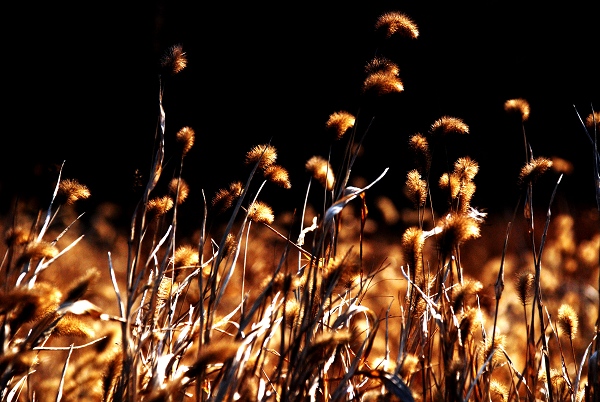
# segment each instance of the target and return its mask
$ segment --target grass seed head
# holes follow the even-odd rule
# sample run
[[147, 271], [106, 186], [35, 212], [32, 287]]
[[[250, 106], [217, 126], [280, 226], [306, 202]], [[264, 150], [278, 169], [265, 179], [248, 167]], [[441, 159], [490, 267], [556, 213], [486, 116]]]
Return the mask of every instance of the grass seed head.
[[469, 307], [463, 312], [460, 323], [461, 338], [464, 345], [466, 340], [470, 336], [479, 328], [483, 325], [485, 320], [481, 309]]
[[251, 150], [246, 153], [245, 164], [250, 165], [258, 163], [259, 169], [264, 170], [275, 163], [277, 159], [277, 153], [276, 148], [272, 146], [267, 144], [255, 145]]
[[598, 130], [600, 125], [600, 112], [594, 112], [592, 113], [591, 113], [586, 117], [585, 124], [586, 127], [591, 130]]
[[535, 278], [533, 272], [523, 271], [517, 274], [515, 280], [515, 285], [517, 296], [522, 305], [525, 306], [529, 304], [533, 296]]
[[89, 339], [94, 337], [95, 333], [94, 329], [75, 314], [67, 313], [59, 320], [55, 328], [52, 333], [56, 336], [75, 337]]
[[176, 200], [177, 205], [182, 204], [186, 200], [189, 195], [189, 186], [186, 181], [181, 178], [174, 178], [169, 182], [168, 189], [169, 194]]
[[193, 129], [189, 126], [185, 126], [180, 129], [176, 134], [176, 142], [180, 145], [183, 157], [187, 154], [190, 150], [194, 144], [195, 137], [195, 133]]
[[377, 96], [381, 96], [393, 93], [404, 92], [404, 86], [402, 81], [397, 75], [384, 71], [378, 71], [368, 75], [363, 82], [362, 90], [364, 94], [374, 94]]
[[31, 260], [48, 259], [53, 258], [58, 255], [59, 250], [56, 246], [48, 242], [44, 241], [37, 241], [32, 243], [28, 243], [21, 257], [20, 258], [19, 263]]
[[392, 11], [380, 15], [377, 20], [375, 26], [375, 30], [378, 31], [383, 32], [386, 38], [389, 38], [395, 35], [401, 35], [409, 38], [416, 39], [419, 35], [419, 31], [417, 25], [406, 14], [396, 11]]
[[354, 253], [347, 254], [342, 258], [331, 258], [323, 268], [323, 283], [335, 281], [337, 284], [341, 284], [344, 289], [351, 289], [360, 282], [361, 265], [360, 264], [359, 256]]
[[468, 215], [451, 212], [444, 217], [441, 221], [442, 227], [442, 231], [439, 236], [439, 245], [443, 253], [446, 254], [452, 252], [453, 248], [462, 245], [466, 240], [480, 237], [480, 221]]
[[490, 402], [506, 402], [508, 399], [509, 390], [507, 386], [497, 380], [493, 379], [490, 382], [490, 388], [489, 392], [490, 396]]
[[533, 183], [547, 171], [552, 167], [552, 162], [550, 159], [543, 157], [539, 157], [524, 165], [520, 172], [518, 179], [518, 183], [520, 186], [524, 186], [530, 183], [534, 184]]
[[481, 346], [479, 349], [480, 357], [480, 361], [483, 362], [487, 360], [493, 352], [493, 355], [490, 361], [490, 365], [493, 367], [498, 365], [501, 359], [504, 355], [502, 350], [505, 350], [507, 340], [505, 335], [496, 333], [494, 342], [492, 342], [491, 336], [486, 338], [481, 341]]
[[507, 113], [511, 114], [516, 115], [520, 118], [523, 123], [528, 120], [530, 113], [530, 104], [524, 99], [518, 98], [507, 100], [504, 104], [504, 109]]
[[231, 234], [233, 233], [228, 233], [225, 240], [224, 247], [222, 251], [222, 255], [225, 257], [230, 255], [234, 252], [235, 252], [238, 246], [235, 235]]
[[335, 177], [331, 166], [327, 160], [320, 156], [313, 156], [306, 162], [305, 166], [306, 170], [310, 173], [312, 177], [316, 180], [324, 187], [329, 191], [333, 190], [334, 185], [335, 181]]
[[173, 259], [173, 264], [174, 268], [189, 267], [195, 267], [199, 262], [199, 255], [198, 251], [194, 248], [190, 246], [186, 245], [180, 245], [175, 251]]
[[365, 73], [370, 74], [380, 72], [392, 74], [396, 76], [401, 72], [397, 64], [388, 59], [384, 57], [375, 57], [368, 62], [365, 67]]
[[405, 355], [402, 361], [400, 369], [398, 373], [400, 376], [406, 380], [410, 379], [410, 377], [418, 371], [420, 362], [418, 356], [409, 353]]
[[426, 174], [429, 170], [431, 165], [431, 154], [428, 141], [427, 141], [426, 137], [419, 133], [417, 133], [409, 138], [409, 147], [412, 151], [414, 156], [415, 164], [417, 165], [417, 169], [422, 175]]
[[422, 265], [422, 256], [425, 240], [425, 238], [422, 230], [417, 227], [408, 227], [403, 234], [401, 242], [403, 255], [405, 263], [408, 263], [411, 272], [420, 272]]
[[437, 120], [431, 125], [430, 130], [430, 134], [437, 136], [444, 136], [452, 134], [469, 134], [469, 128], [467, 124], [465, 124], [463, 120], [459, 118], [448, 116], [443, 116]]
[[557, 322], [560, 333], [565, 334], [568, 338], [572, 340], [576, 335], [578, 331], [578, 320], [577, 313], [571, 305], [567, 304], [562, 304], [559, 308], [558, 313], [558, 317]]
[[6, 293], [0, 293], [0, 313], [8, 315], [8, 321], [14, 326], [18, 326], [40, 319], [56, 312], [64, 295], [56, 286], [48, 282], [37, 281], [31, 289], [21, 288], [16, 288]]
[[273, 164], [266, 168], [263, 173], [265, 178], [271, 182], [285, 189], [291, 189], [291, 184], [289, 178], [289, 174], [287, 170], [283, 167], [277, 164]]
[[179, 73], [188, 66], [187, 56], [183, 49], [181, 45], [177, 44], [170, 47], [165, 51], [160, 61], [160, 65], [163, 71], [171, 75], [175, 75]]
[[84, 185], [80, 184], [77, 180], [71, 179], [66, 179], [60, 181], [56, 197], [56, 201], [60, 204], [72, 205], [79, 200], [86, 199], [90, 197], [90, 192], [88, 188]]
[[199, 352], [196, 361], [191, 365], [186, 373], [187, 378], [193, 378], [199, 375], [205, 371], [208, 365], [225, 362], [227, 360], [235, 356], [241, 344], [240, 342], [229, 338], [221, 338], [223, 339], [216, 340], [207, 345], [203, 345], [202, 349]]
[[241, 182], [237, 181], [231, 183], [227, 189], [219, 189], [214, 196], [211, 202], [213, 207], [217, 208], [218, 212], [221, 213], [225, 211], [230, 208], [237, 199], [242, 195], [243, 191], [243, 186]]
[[428, 189], [427, 182], [421, 178], [421, 175], [418, 170], [414, 169], [407, 173], [407, 178], [405, 186], [406, 195], [416, 208], [419, 208], [425, 205], [428, 193]]
[[470, 158], [469, 156], [459, 158], [455, 161], [454, 168], [454, 172], [459, 176], [461, 180], [466, 181], [472, 181], [478, 172], [479, 170], [479, 166], [477, 162]]
[[333, 133], [333, 138], [336, 140], [340, 140], [348, 130], [354, 126], [356, 120], [354, 116], [348, 112], [342, 110], [333, 113], [330, 115], [325, 125], [327, 130]]
[[440, 177], [438, 184], [439, 188], [449, 192], [450, 199], [454, 200], [458, 197], [461, 187], [461, 183], [460, 179], [458, 175], [454, 173], [443, 173]]
[[[568, 401], [572, 400], [571, 396], [572, 396], [571, 390], [572, 388], [570, 383], [565, 377], [561, 370], [553, 368], [550, 371], [550, 382], [552, 386], [553, 391], [554, 399], [560, 401]], [[538, 376], [538, 380], [543, 383], [547, 382], [547, 373], [545, 369], [541, 369]]]
[[248, 215], [249, 219], [255, 222], [270, 224], [274, 221], [274, 217], [273, 212], [270, 206], [269, 206], [263, 202], [259, 201], [255, 201], [249, 208]]
[[551, 159], [552, 163], [552, 170], [556, 172], [556, 173], [568, 175], [572, 173], [573, 173], [574, 169], [573, 164], [569, 161], [559, 157], [555, 156], [554, 155]]
[[475, 295], [483, 289], [483, 284], [477, 280], [469, 279], [465, 279], [462, 284], [459, 284], [456, 288], [452, 295], [453, 308], [456, 313], [461, 308], [463, 303], [467, 297]]
[[173, 198], [169, 196], [164, 196], [162, 197], [156, 197], [148, 201], [147, 209], [150, 216], [156, 218], [164, 215], [173, 208], [174, 204]]

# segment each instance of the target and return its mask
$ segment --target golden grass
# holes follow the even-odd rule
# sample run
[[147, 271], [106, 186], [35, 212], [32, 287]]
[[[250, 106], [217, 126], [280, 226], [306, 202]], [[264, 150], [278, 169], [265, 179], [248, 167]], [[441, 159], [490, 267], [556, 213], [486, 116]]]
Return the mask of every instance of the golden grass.
[[[46, 210], [32, 211], [23, 203], [4, 222], [4, 255], [1, 266], [0, 316], [3, 325], [0, 364], [0, 397], [2, 401], [223, 401], [439, 401], [596, 401], [599, 393], [598, 356], [599, 210], [552, 214], [554, 198], [533, 202], [541, 176], [555, 175], [557, 187], [563, 175], [551, 158], [531, 156], [536, 145], [528, 142], [525, 126], [531, 108], [525, 99], [510, 99], [505, 104], [506, 113], [519, 115], [526, 157], [514, 184], [522, 191], [512, 217], [488, 216], [472, 205], [480, 164], [469, 156], [447, 154], [445, 145], [457, 135], [469, 135], [469, 126], [459, 117], [442, 116], [404, 143], [413, 152], [415, 167], [407, 172], [404, 193], [414, 209], [399, 212], [389, 198], [370, 199], [369, 190], [388, 172], [366, 180], [350, 173], [361, 149], [360, 113], [334, 112], [323, 125], [331, 134], [330, 149], [343, 152], [339, 165], [318, 154], [306, 161], [306, 197], [301, 212], [273, 210], [260, 196], [276, 186], [285, 190], [303, 183], [291, 183], [285, 161], [278, 161], [275, 144], [259, 144], [238, 157], [252, 170], [245, 176], [205, 198], [204, 219], [193, 236], [181, 237], [176, 227], [184, 218], [179, 209], [193, 189], [185, 182], [185, 160], [196, 141], [193, 128], [184, 126], [175, 134], [177, 149], [166, 149], [161, 81], [160, 105], [151, 170], [127, 231], [119, 231], [105, 223], [112, 207], [101, 207], [92, 221], [98, 238], [110, 238], [111, 251], [107, 254], [80, 233], [85, 230], [72, 205], [92, 195], [84, 184], [57, 176], [52, 200]], [[404, 90], [397, 64], [379, 55], [366, 64], [363, 102]], [[417, 39], [418, 27], [407, 15], [395, 12], [382, 15], [375, 25], [385, 41], [398, 34]], [[172, 46], [160, 61], [164, 73], [176, 75], [187, 66], [186, 54], [180, 46]], [[598, 115], [593, 112], [581, 122], [592, 140], [596, 138]], [[433, 167], [444, 166], [439, 155], [456, 159], [439, 177], [432, 177]], [[374, 205], [381, 219], [371, 218]]]

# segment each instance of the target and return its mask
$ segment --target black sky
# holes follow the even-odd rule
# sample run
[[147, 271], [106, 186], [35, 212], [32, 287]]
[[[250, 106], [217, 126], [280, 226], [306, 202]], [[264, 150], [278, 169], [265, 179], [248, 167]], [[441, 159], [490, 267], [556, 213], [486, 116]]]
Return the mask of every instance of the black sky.
[[[588, 2], [534, 6], [515, 1], [460, 4], [391, 1], [363, 2], [241, 3], [156, 1], [134, 6], [111, 2], [73, 6], [58, 3], [35, 5], [13, 3], [4, 14], [11, 27], [5, 38], [4, 154], [0, 187], [3, 209], [14, 193], [30, 194], [43, 189], [55, 166], [66, 160], [64, 174], [89, 185], [96, 200], [127, 200], [135, 169], [147, 170], [156, 121], [158, 93], [157, 62], [170, 45], [181, 44], [188, 55], [189, 67], [165, 85], [165, 101], [167, 136], [187, 124], [196, 130], [197, 140], [183, 175], [193, 188], [203, 188], [209, 198], [217, 187], [226, 186], [242, 167], [243, 155], [251, 146], [271, 140], [279, 152], [279, 161], [290, 170], [295, 191], [302, 193], [305, 181], [303, 162], [314, 154], [327, 154], [329, 144], [324, 138], [323, 126], [329, 114], [340, 109], [367, 114], [359, 93], [365, 63], [377, 54], [398, 63], [406, 91], [381, 101], [354, 172], [370, 180], [390, 166], [390, 172], [382, 184], [396, 202], [402, 202], [401, 186], [409, 166], [405, 144], [410, 134], [426, 132], [431, 122], [445, 114], [461, 118], [469, 125], [472, 134], [455, 142], [450, 158], [470, 155], [480, 163], [479, 190], [492, 197], [479, 200], [482, 204], [514, 203], [514, 179], [523, 161], [523, 138], [519, 128], [508, 125], [502, 104], [509, 98], [524, 97], [533, 109], [526, 128], [535, 155], [564, 157], [575, 164], [575, 173], [563, 182], [564, 193], [583, 203], [594, 203], [591, 146], [577, 120], [574, 105], [584, 117], [600, 105], [598, 65], [600, 3]], [[379, 42], [372, 29], [377, 17], [387, 11], [404, 11], [420, 28], [419, 39]]]

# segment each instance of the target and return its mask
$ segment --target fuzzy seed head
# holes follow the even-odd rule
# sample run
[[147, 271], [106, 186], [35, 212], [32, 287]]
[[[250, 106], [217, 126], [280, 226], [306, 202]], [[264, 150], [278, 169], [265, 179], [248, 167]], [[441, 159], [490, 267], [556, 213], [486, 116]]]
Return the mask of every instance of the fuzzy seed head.
[[506, 344], [506, 336], [502, 334], [496, 334], [494, 342], [492, 342], [492, 338], [488, 337], [484, 340], [481, 341], [480, 356], [480, 360], [485, 361], [493, 352], [493, 356], [491, 360], [491, 366], [497, 366], [500, 359], [504, 356], [502, 351], [505, 350]]
[[405, 262], [409, 264], [410, 272], [419, 272], [422, 265], [422, 256], [425, 240], [425, 238], [422, 230], [417, 227], [408, 227], [403, 234], [401, 242], [402, 248], [402, 252]]
[[175, 178], [170, 181], [168, 188], [168, 192], [176, 201], [177, 205], [182, 204], [187, 198], [189, 194], [189, 187], [187, 183], [181, 178]]
[[353, 253], [352, 254], [348, 254], [341, 258], [336, 257], [329, 259], [323, 267], [322, 275], [324, 283], [336, 283], [341, 285], [346, 289], [351, 289], [360, 283], [361, 268], [358, 256]]
[[63, 336], [76, 337], [88, 339], [94, 337], [95, 333], [94, 329], [89, 325], [82, 320], [78, 316], [69, 313], [64, 316], [58, 321], [57, 325], [53, 331], [53, 334], [57, 336]]
[[538, 157], [533, 160], [522, 167], [518, 179], [518, 184], [522, 186], [532, 183], [532, 184], [541, 176], [552, 167], [552, 162], [550, 159], [543, 157]]
[[173, 265], [175, 268], [188, 267], [196, 267], [199, 263], [199, 254], [197, 250], [187, 245], [182, 245], [177, 248], [174, 254], [173, 261]]
[[271, 224], [274, 220], [274, 216], [271, 207], [264, 203], [260, 201], [255, 201], [250, 207], [248, 211], [248, 215], [249, 219], [255, 222], [262, 223]]
[[450, 194], [450, 198], [454, 200], [458, 197], [461, 189], [461, 182], [460, 178], [457, 174], [453, 173], [452, 174], [444, 173], [440, 177], [438, 184], [441, 190], [448, 190]]
[[368, 74], [379, 72], [388, 73], [393, 75], [397, 77], [400, 71], [397, 64], [384, 57], [375, 57], [369, 61], [365, 67], [365, 72]]
[[185, 156], [193, 146], [195, 138], [195, 132], [191, 127], [185, 126], [178, 131], [176, 135], [176, 141], [180, 144], [182, 151], [182, 155]]
[[378, 71], [367, 76], [363, 83], [362, 89], [363, 93], [372, 93], [378, 96], [386, 95], [392, 93], [404, 92], [404, 86], [400, 78], [393, 74], [386, 72]]
[[219, 212], [223, 212], [228, 209], [232, 206], [234, 201], [238, 199], [243, 193], [243, 187], [242, 182], [236, 181], [231, 183], [227, 189], [219, 189], [212, 199], [211, 204], [218, 209]]
[[431, 163], [431, 155], [429, 145], [426, 137], [419, 133], [417, 133], [409, 138], [409, 147], [412, 151], [414, 155], [415, 162], [418, 168], [417, 169], [423, 174], [429, 171]]
[[595, 112], [591, 113], [586, 117], [585, 124], [586, 127], [591, 130], [595, 129], [598, 130], [600, 125], [600, 112]]
[[483, 325], [485, 320], [482, 312], [480, 308], [475, 308], [467, 307], [464, 312], [461, 318], [460, 325], [461, 335], [461, 339], [463, 343], [478, 329]]
[[552, 170], [557, 173], [559, 174], [563, 174], [568, 175], [572, 173], [574, 169], [573, 164], [569, 161], [559, 157], [555, 156], [554, 155], [551, 159], [552, 163]]
[[275, 147], [267, 144], [263, 144], [254, 146], [251, 150], [247, 152], [245, 162], [248, 165], [254, 164], [258, 163], [258, 167], [263, 170], [264, 170], [276, 162], [277, 157], [277, 153]]
[[286, 300], [285, 307], [285, 312], [284, 316], [288, 326], [295, 327], [300, 321], [302, 309], [300, 303], [296, 298], [292, 298]]
[[440, 235], [439, 244], [445, 254], [449, 253], [454, 247], [462, 245], [466, 240], [480, 237], [480, 232], [479, 221], [470, 216], [451, 212], [443, 218], [441, 223], [442, 227], [442, 231]]
[[515, 280], [515, 285], [517, 296], [522, 305], [525, 306], [529, 304], [533, 295], [534, 285], [534, 281], [535, 279], [533, 273], [525, 271], [517, 273]]
[[400, 35], [414, 39], [416, 39], [419, 35], [419, 31], [417, 25], [406, 15], [400, 12], [388, 12], [381, 15], [376, 22], [375, 27], [376, 31], [380, 31], [384, 33], [386, 38], [390, 38], [394, 35]]
[[459, 284], [455, 292], [453, 292], [453, 305], [454, 311], [458, 311], [466, 298], [475, 295], [483, 289], [483, 284], [477, 280], [465, 279], [462, 284]]
[[55, 313], [61, 302], [63, 295], [61, 291], [53, 285], [47, 282], [37, 281], [31, 289], [20, 288], [16, 288], [6, 293], [0, 293], [0, 314], [6, 314], [9, 321], [15, 325], [18, 325], [36, 320], [49, 315]]
[[222, 253], [225, 257], [233, 253], [237, 248], [237, 244], [235, 236], [231, 233], [228, 233], [225, 240], [224, 247]]
[[148, 201], [147, 209], [149, 214], [154, 217], [158, 217], [164, 215], [173, 208], [174, 204], [173, 199], [169, 196], [164, 196], [162, 197], [157, 197], [152, 199]]
[[527, 121], [530, 113], [530, 106], [528, 102], [524, 99], [520, 98], [511, 99], [506, 101], [504, 105], [504, 109], [507, 113], [511, 114], [515, 114], [519, 116], [522, 122]]
[[81, 199], [86, 199], [90, 197], [90, 192], [88, 188], [84, 185], [80, 184], [77, 180], [70, 179], [66, 179], [60, 181], [56, 199], [59, 204], [71, 205]]
[[476, 190], [476, 186], [473, 182], [469, 181], [470, 182], [463, 183], [460, 187], [459, 196], [460, 194], [460, 200], [459, 211], [465, 213], [469, 211], [471, 207], [471, 200]]
[[467, 156], [467, 157], [458, 158], [454, 165], [454, 172], [462, 179], [460, 180], [469, 181], [473, 180], [479, 169], [478, 163]]
[[317, 335], [312, 343], [311, 342], [310, 348], [313, 348], [317, 350], [321, 349], [326, 350], [331, 350], [339, 345], [348, 344], [352, 339], [354, 335], [351, 331], [347, 330], [340, 330], [342, 331], [330, 332], [324, 332]]
[[174, 75], [180, 73], [187, 65], [187, 57], [181, 45], [177, 44], [169, 47], [163, 55], [160, 62], [162, 69], [168, 73]]
[[332, 132], [335, 140], [340, 140], [348, 130], [354, 126], [356, 120], [354, 116], [348, 112], [342, 110], [342, 111], [335, 112], [330, 115], [325, 125], [327, 130]]
[[421, 174], [415, 169], [408, 172], [407, 177], [406, 184], [406, 193], [408, 197], [413, 203], [416, 208], [422, 207], [426, 203], [428, 189], [427, 186], [427, 182], [421, 178]]
[[335, 179], [332, 168], [327, 160], [319, 156], [313, 156], [306, 162], [305, 167], [307, 171], [311, 174], [313, 178], [329, 191], [333, 190]]
[[398, 374], [405, 379], [411, 378], [410, 377], [419, 370], [419, 357], [416, 355], [408, 353], [410, 354], [405, 354], [401, 367]]
[[[562, 401], [567, 400], [571, 400], [572, 394], [572, 387], [570, 383], [566, 380], [562, 371], [553, 367], [550, 371], [550, 382], [552, 385], [553, 390], [553, 394], [556, 396], [556, 400]], [[540, 370], [538, 376], [538, 380], [542, 382], [547, 382], [547, 374], [546, 370]]]
[[56, 246], [52, 244], [45, 241], [40, 241], [38, 242], [29, 243], [26, 247], [22, 256], [22, 260], [28, 260], [33, 259], [35, 260], [44, 258], [49, 260], [57, 255], [59, 251]]
[[186, 375], [188, 378], [192, 378], [204, 372], [207, 365], [225, 362], [228, 359], [236, 355], [241, 343], [233, 339], [224, 338], [202, 346], [204, 347], [199, 351], [197, 359], [190, 367]]
[[157, 291], [157, 297], [159, 301], [163, 302], [163, 306], [164, 305], [164, 301], [168, 300], [170, 298], [174, 288], [172, 279], [164, 275], [160, 281]]
[[263, 172], [265, 178], [271, 182], [285, 189], [291, 189], [291, 184], [289, 178], [289, 174], [287, 170], [283, 167], [276, 164], [274, 164], [267, 167]]
[[578, 329], [578, 319], [577, 314], [573, 308], [573, 307], [567, 304], [563, 304], [559, 307], [558, 314], [558, 328], [562, 334], [565, 334], [569, 339], [573, 339], [577, 333]]
[[491, 402], [506, 402], [509, 389], [508, 390], [507, 386], [497, 380], [493, 379], [490, 382], [489, 390], [490, 398]]
[[437, 136], [445, 136], [451, 134], [469, 134], [469, 127], [460, 119], [455, 117], [447, 116], [443, 116], [437, 120], [431, 125], [430, 129], [430, 133]]

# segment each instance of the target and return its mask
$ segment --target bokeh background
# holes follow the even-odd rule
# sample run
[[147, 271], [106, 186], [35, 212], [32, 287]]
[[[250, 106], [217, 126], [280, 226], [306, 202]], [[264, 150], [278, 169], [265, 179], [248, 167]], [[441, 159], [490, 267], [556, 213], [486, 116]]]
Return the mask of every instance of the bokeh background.
[[[455, 141], [451, 158], [468, 155], [480, 163], [475, 204], [490, 211], [516, 205], [515, 180], [524, 161], [523, 138], [519, 127], [510, 124], [502, 107], [505, 100], [522, 96], [529, 101], [532, 111], [526, 129], [535, 156], [561, 157], [573, 163], [573, 173], [563, 179], [558, 191], [573, 205], [595, 205], [592, 148], [577, 117], [576, 109], [584, 118], [595, 108], [600, 110], [598, 2], [570, 2], [561, 6], [511, 1], [457, 4], [401, 1], [349, 2], [338, 1], [289, 3], [152, 1], [131, 3], [110, 1], [94, 4], [40, 3], [12, 2], [4, 8], [5, 20], [12, 22], [4, 39], [4, 135], [0, 190], [2, 214], [10, 210], [15, 195], [30, 197], [48, 192], [60, 164], [66, 160], [63, 175], [88, 185], [93, 196], [84, 207], [90, 209], [107, 200], [125, 205], [132, 200], [135, 171], [147, 172], [157, 118], [158, 96], [158, 60], [168, 47], [180, 43], [188, 55], [189, 67], [165, 84], [166, 135], [172, 135], [183, 126], [195, 128], [197, 141], [187, 160], [184, 176], [192, 188], [191, 200], [197, 211], [201, 211], [201, 188], [209, 199], [216, 189], [239, 177], [245, 152], [253, 145], [270, 141], [279, 150], [279, 162], [291, 171], [292, 191], [276, 193], [271, 203], [300, 208], [307, 178], [302, 165], [312, 154], [326, 155], [330, 146], [323, 127], [330, 113], [341, 110], [369, 115], [360, 95], [364, 64], [377, 54], [397, 62], [406, 91], [381, 100], [353, 173], [370, 182], [388, 166], [390, 171], [373, 192], [384, 191], [397, 205], [405, 202], [401, 187], [411, 163], [406, 148], [407, 138], [417, 132], [425, 133], [432, 122], [443, 115], [457, 116], [470, 126], [471, 134]], [[380, 43], [373, 29], [377, 17], [387, 11], [404, 11], [420, 28], [420, 38]]]

